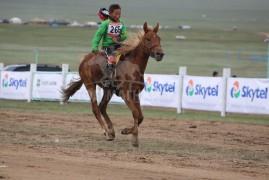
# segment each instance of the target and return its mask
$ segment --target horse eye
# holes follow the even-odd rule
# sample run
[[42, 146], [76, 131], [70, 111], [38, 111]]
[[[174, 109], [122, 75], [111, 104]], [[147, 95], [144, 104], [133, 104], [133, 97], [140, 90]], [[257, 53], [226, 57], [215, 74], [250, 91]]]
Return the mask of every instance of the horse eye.
[[150, 38], [145, 39], [149, 42], [150, 40]]

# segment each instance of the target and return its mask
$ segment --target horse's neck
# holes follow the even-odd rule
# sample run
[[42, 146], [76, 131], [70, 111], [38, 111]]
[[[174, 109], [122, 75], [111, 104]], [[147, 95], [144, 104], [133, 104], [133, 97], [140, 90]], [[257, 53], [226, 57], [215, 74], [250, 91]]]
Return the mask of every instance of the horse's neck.
[[134, 61], [135, 61], [134, 63], [138, 65], [140, 70], [140, 73], [143, 74], [145, 73], [143, 72], [145, 72], [149, 57], [149, 54], [147, 53], [143, 50], [143, 46], [142, 43], [140, 43], [135, 50], [135, 56]]

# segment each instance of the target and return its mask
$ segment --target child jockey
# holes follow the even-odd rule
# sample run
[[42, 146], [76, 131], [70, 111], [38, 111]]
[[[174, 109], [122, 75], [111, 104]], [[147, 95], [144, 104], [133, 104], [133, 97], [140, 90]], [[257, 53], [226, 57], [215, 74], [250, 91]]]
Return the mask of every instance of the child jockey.
[[118, 42], [124, 41], [127, 37], [126, 27], [123, 21], [120, 20], [121, 14], [121, 9], [120, 5], [116, 4], [111, 4], [113, 5], [110, 5], [108, 13], [106, 9], [105, 8], [101, 8], [98, 13], [100, 19], [104, 20], [101, 24], [96, 33], [92, 41], [92, 51], [94, 52], [98, 52], [98, 47], [101, 40], [102, 38], [102, 49], [106, 52], [108, 60], [108, 61], [105, 72], [105, 81], [106, 79], [104, 86], [107, 87], [113, 86], [112, 83], [113, 74], [115, 67], [116, 59], [116, 55], [114, 51], [121, 46]]

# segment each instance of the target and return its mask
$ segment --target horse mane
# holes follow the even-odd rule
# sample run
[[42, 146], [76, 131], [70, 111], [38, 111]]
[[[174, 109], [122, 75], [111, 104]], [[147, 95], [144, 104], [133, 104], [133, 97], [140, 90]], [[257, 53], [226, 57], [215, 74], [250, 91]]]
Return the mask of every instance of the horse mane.
[[133, 51], [135, 50], [139, 43], [141, 41], [144, 34], [144, 30], [143, 32], [142, 30], [137, 33], [128, 33], [128, 37], [126, 41], [123, 42], [123, 46], [121, 46], [121, 47], [117, 49], [118, 53], [123, 54], [125, 56], [129, 54]]

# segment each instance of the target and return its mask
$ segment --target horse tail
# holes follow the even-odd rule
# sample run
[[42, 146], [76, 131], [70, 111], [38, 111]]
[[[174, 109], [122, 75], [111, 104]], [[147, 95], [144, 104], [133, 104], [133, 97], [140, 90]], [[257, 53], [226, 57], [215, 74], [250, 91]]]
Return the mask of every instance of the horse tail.
[[65, 89], [66, 88], [62, 88], [61, 90], [63, 101], [63, 102], [67, 102], [71, 96], [73, 96], [81, 87], [83, 83], [81, 79], [80, 79], [77, 81], [71, 82], [69, 85], [69, 87]]

